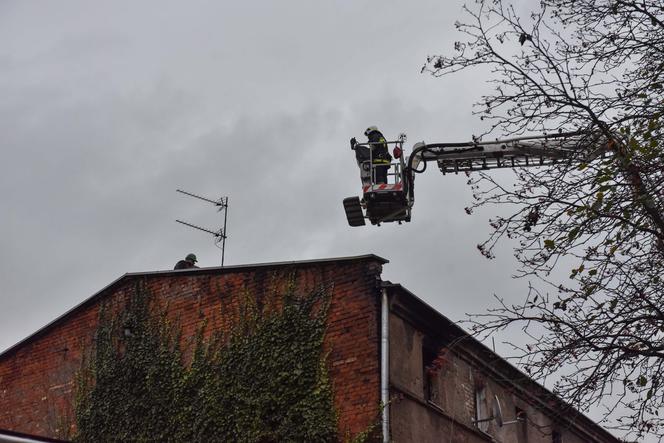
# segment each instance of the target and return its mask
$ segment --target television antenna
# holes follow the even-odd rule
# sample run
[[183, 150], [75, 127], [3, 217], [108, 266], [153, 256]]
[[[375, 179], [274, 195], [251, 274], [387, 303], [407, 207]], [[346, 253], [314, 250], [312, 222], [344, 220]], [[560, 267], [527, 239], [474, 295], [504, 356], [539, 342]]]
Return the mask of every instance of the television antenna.
[[191, 193], [180, 189], [176, 189], [176, 192], [213, 204], [218, 208], [218, 212], [223, 212], [223, 227], [217, 230], [208, 229], [191, 223], [176, 219], [176, 222], [184, 225], [212, 235], [214, 236], [214, 242], [217, 247], [221, 249], [221, 266], [224, 267], [225, 247], [225, 243], [227, 236], [227, 231], [226, 227], [227, 223], [228, 197], [221, 197], [217, 200], [214, 200]]

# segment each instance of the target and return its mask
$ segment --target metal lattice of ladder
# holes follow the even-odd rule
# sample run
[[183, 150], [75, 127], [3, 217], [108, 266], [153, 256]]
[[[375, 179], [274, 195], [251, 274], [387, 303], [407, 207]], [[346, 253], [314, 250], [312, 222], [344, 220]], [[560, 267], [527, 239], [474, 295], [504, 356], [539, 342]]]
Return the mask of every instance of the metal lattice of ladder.
[[464, 143], [456, 143], [423, 145], [420, 153], [421, 159], [426, 162], [435, 161], [443, 174], [486, 170], [490, 169], [523, 167], [549, 165], [564, 160], [589, 161], [602, 155], [606, 152], [607, 143], [599, 136], [585, 132], [573, 132], [539, 136], [532, 136], [486, 142], [482, 141], [476, 141]]

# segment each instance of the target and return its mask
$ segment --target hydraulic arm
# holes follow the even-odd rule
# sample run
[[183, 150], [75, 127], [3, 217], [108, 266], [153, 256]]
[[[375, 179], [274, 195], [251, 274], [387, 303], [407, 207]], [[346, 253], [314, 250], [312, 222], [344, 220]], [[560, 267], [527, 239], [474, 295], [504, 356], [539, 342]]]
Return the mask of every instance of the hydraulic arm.
[[[395, 171], [388, 175], [394, 179], [392, 183], [375, 183], [375, 173], [370, 176], [370, 185], [363, 186], [363, 198], [351, 197], [343, 200], [349, 224], [353, 226], [365, 225], [364, 219], [369, 219], [372, 224], [391, 221], [410, 221], [412, 208], [414, 203], [414, 180], [415, 174], [424, 172], [429, 162], [435, 161], [442, 174], [505, 168], [544, 166], [561, 161], [588, 162], [604, 154], [608, 148], [607, 138], [594, 132], [581, 131], [531, 136], [527, 136], [489, 141], [474, 140], [470, 142], [428, 144], [421, 142], [414, 145], [410, 156], [404, 161], [402, 149], [405, 136], [401, 136], [398, 141], [388, 143], [396, 145], [394, 158], [399, 160], [389, 166]], [[361, 166], [366, 170], [372, 171], [375, 167], [370, 160]]]

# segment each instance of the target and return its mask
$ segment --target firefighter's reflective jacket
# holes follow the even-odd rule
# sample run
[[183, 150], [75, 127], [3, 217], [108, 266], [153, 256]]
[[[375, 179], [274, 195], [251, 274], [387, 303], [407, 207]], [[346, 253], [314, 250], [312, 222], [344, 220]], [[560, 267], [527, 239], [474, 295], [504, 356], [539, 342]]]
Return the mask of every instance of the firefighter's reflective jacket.
[[392, 158], [388, 151], [386, 141], [387, 141], [381, 132], [377, 130], [374, 130], [367, 135], [369, 143], [382, 143], [377, 145], [372, 145], [372, 155], [374, 164], [388, 164], [391, 162]]

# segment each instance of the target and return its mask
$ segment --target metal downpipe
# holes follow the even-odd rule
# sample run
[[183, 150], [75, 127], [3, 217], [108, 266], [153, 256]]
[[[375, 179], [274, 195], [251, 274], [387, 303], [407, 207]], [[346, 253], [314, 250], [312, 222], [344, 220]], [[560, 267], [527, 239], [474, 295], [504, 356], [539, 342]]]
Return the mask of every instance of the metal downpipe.
[[381, 302], [381, 396], [382, 418], [382, 434], [384, 443], [389, 443], [389, 390], [389, 311], [387, 289], [383, 287]]

